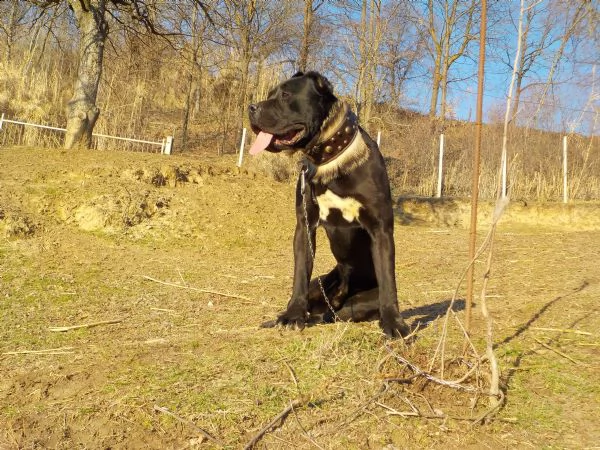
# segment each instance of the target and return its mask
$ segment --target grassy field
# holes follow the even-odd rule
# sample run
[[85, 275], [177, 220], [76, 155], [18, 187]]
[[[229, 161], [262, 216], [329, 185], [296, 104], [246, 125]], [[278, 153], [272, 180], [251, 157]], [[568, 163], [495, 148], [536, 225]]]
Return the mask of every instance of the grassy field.
[[[497, 232], [488, 301], [494, 321], [494, 341], [507, 403], [488, 424], [474, 422], [487, 407], [487, 364], [483, 364], [461, 384], [478, 389], [471, 392], [413, 377], [403, 359], [440, 377], [435, 353], [442, 331], [446, 309], [467, 264], [467, 229], [433, 220], [405, 226], [398, 219], [396, 234], [399, 302], [409, 323], [421, 325], [413, 342], [385, 342], [376, 323], [324, 325], [298, 331], [258, 329], [259, 323], [274, 316], [287, 302], [292, 282], [293, 183], [272, 181], [250, 162], [247, 169], [236, 171], [233, 157], [211, 158], [10, 148], [0, 150], [0, 448], [241, 448], [257, 437], [256, 448], [598, 448], [600, 441], [600, 304], [600, 220], [546, 220], [552, 206], [510, 210]], [[458, 379], [474, 364], [473, 352], [463, 358], [461, 331], [451, 317], [445, 353], [446, 379]], [[319, 233], [316, 272], [323, 273], [334, 264], [323, 234]], [[484, 354], [484, 326], [477, 303], [474, 312], [472, 340], [478, 354]], [[476, 263], [476, 293], [481, 289], [484, 257]], [[261, 430], [287, 409], [289, 413], [261, 435]], [[464, 301], [456, 302], [458, 319], [464, 318]], [[481, 222], [481, 242], [487, 225]], [[73, 327], [62, 332], [53, 327]]]

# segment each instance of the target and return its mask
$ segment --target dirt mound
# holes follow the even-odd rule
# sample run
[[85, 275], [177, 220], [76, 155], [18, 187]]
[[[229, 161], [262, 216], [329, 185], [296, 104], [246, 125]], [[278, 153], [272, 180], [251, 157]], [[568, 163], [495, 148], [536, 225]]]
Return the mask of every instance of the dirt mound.
[[[0, 194], [0, 232], [8, 237], [17, 239], [31, 236], [45, 224], [71, 224], [86, 232], [98, 232], [112, 234], [131, 231], [137, 237], [162, 233], [181, 236], [188, 236], [194, 230], [194, 217], [201, 205], [194, 199], [198, 194], [209, 203], [211, 198], [218, 202], [229, 194], [221, 185], [222, 181], [242, 175], [254, 178], [255, 174], [245, 169], [239, 170], [229, 161], [196, 160], [191, 158], [169, 158], [168, 162], [159, 155], [141, 155], [111, 154], [110, 159], [98, 158], [99, 154], [80, 153], [69, 155], [70, 165], [63, 159], [66, 153], [61, 151], [48, 158], [45, 165], [29, 169], [25, 160], [2, 180]], [[28, 149], [18, 149], [23, 155], [33, 151]]]
[[111, 232], [140, 224], [156, 215], [165, 215], [170, 201], [170, 197], [152, 195], [149, 191], [144, 192], [111, 194], [105, 194], [91, 199], [75, 209], [72, 218], [83, 231], [104, 231]]
[[[511, 202], [502, 217], [500, 224], [514, 226], [524, 226], [542, 229], [600, 230], [600, 203], [588, 202], [576, 202], [568, 204], [556, 203], [530, 203], [522, 201]], [[424, 225], [465, 228], [469, 227], [471, 210], [470, 201], [464, 199], [413, 197], [399, 197], [396, 202], [397, 216], [404, 225]], [[480, 224], [486, 225], [490, 223], [495, 204], [488, 202], [480, 202], [478, 210], [478, 220]]]
[[22, 238], [31, 237], [39, 227], [39, 224], [29, 217], [20, 215], [15, 213], [4, 213], [4, 211], [0, 210], [0, 229], [3, 229], [4, 235], [8, 238]]

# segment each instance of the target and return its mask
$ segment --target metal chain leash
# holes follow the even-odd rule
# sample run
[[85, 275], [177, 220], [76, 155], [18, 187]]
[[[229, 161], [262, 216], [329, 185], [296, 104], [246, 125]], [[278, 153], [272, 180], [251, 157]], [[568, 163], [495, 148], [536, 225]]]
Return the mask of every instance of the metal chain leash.
[[[306, 232], [310, 254], [312, 258], [314, 264], [316, 253], [314, 248], [312, 242], [309, 223], [306, 200], [306, 175], [307, 169], [302, 168], [301, 173], [301, 180], [300, 178], [301, 186], [300, 185], [301, 191], [303, 207], [304, 216], [306, 228]], [[326, 303], [328, 307], [332, 313], [335, 321], [339, 321], [340, 319], [336, 313], [326, 293], [320, 276], [316, 276], [317, 281], [322, 294]], [[317, 220], [317, 227], [319, 222]]]

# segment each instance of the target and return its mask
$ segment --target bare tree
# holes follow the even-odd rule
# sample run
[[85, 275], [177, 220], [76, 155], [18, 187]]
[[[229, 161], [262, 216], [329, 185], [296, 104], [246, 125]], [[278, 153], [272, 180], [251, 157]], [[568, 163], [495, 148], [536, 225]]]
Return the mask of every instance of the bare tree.
[[[536, 5], [532, 5], [528, 10], [525, 5], [525, 0], [521, 0], [518, 23], [518, 30], [516, 52], [514, 58], [513, 69], [510, 83], [507, 95], [507, 99], [505, 111], [502, 145], [501, 158], [501, 176], [500, 197], [503, 198], [507, 197], [507, 176], [508, 154], [507, 145], [509, 124], [511, 116], [511, 108], [513, 108], [513, 89], [518, 78], [518, 73], [519, 61], [522, 61], [523, 43], [527, 39], [523, 37], [527, 30], [527, 26], [523, 31], [523, 24], [525, 20], [525, 12], [529, 13]], [[530, 23], [528, 16], [528, 23]]]
[[515, 91], [514, 102], [512, 106], [512, 116], [511, 121], [514, 121], [518, 113], [521, 94], [527, 87], [524, 83], [525, 78], [544, 54], [547, 49], [556, 42], [551, 36], [552, 25], [551, 16], [547, 14], [540, 29], [535, 29], [535, 22], [536, 16], [542, 14], [542, 8], [539, 3], [528, 7], [524, 16], [522, 7], [518, 24], [522, 32], [519, 34], [520, 38], [518, 43], [520, 50], [519, 56], [512, 65], [508, 63], [515, 77]]
[[426, 9], [427, 13], [427, 24], [430, 41], [429, 52], [433, 62], [431, 96], [429, 114], [432, 118], [438, 116], [438, 103], [440, 108], [439, 117], [443, 120], [446, 114], [448, 85], [450, 80], [449, 75], [452, 65], [465, 56], [471, 42], [475, 40], [477, 36], [474, 32], [475, 19], [478, 1], [472, 0], [468, 2], [457, 0], [428, 0]]
[[359, 58], [357, 82], [356, 92], [359, 100], [357, 106], [358, 114], [362, 122], [366, 124], [370, 121], [376, 86], [377, 70], [376, 71], [377, 64], [380, 60], [379, 55], [382, 41], [381, 0], [362, 0], [360, 21], [359, 38]]
[[188, 130], [190, 119], [197, 114], [200, 108], [201, 92], [201, 82], [203, 75], [203, 65], [206, 45], [205, 41], [207, 31], [210, 25], [206, 15], [202, 11], [198, 4], [195, 3], [192, 7], [192, 13], [187, 12], [182, 18], [185, 28], [189, 29], [189, 38], [183, 47], [183, 57], [186, 63], [188, 74], [187, 78], [188, 86], [185, 101], [182, 124], [182, 148], [186, 149], [188, 141]]
[[346, 32], [339, 37], [343, 44], [344, 51], [352, 56], [349, 62], [342, 63], [345, 71], [354, 81], [354, 90], [355, 108], [361, 120], [365, 125], [369, 123], [378, 83], [378, 73], [377, 68], [381, 61], [380, 56], [383, 32], [382, 0], [361, 0], [357, 1], [350, 1], [340, 4], [340, 10], [338, 27]]
[[308, 67], [309, 56], [311, 52], [311, 48], [315, 40], [314, 29], [315, 15], [317, 11], [325, 2], [325, 0], [304, 0], [303, 31], [298, 60], [298, 69], [301, 71], [306, 71]]
[[[66, 0], [74, 16], [79, 35], [78, 70], [73, 88], [73, 94], [68, 102], [66, 112], [67, 120], [65, 140], [65, 148], [90, 148], [93, 130], [100, 113], [97, 103], [98, 90], [103, 69], [104, 49], [109, 30], [107, 14], [111, 15], [118, 23], [125, 23], [124, 17], [133, 22], [141, 23], [147, 31], [157, 34], [162, 34], [159, 17], [160, 5], [154, 1], [138, 0]], [[31, 0], [30, 3], [43, 9], [53, 7], [62, 4], [64, 0]], [[196, 1], [206, 14], [206, 5], [202, 2]]]
[[547, 73], [546, 81], [538, 102], [538, 106], [535, 112], [530, 118], [529, 125], [537, 120], [542, 107], [544, 104], [548, 93], [554, 84], [557, 71], [563, 59], [565, 51], [569, 42], [579, 29], [585, 18], [592, 14], [594, 10], [591, 2], [576, 2], [572, 4], [570, 2], [560, 1], [557, 5], [563, 9], [564, 25], [559, 39], [560, 43], [559, 47], [554, 54], [551, 64]]
[[384, 31], [382, 35], [382, 43], [379, 64], [383, 79], [382, 90], [382, 98], [391, 108], [400, 106], [404, 83], [411, 77], [418, 76], [424, 76], [424, 74], [416, 75], [416, 71], [420, 70], [425, 48], [426, 40], [423, 35], [410, 18], [410, 12], [405, 4], [399, 2], [395, 5], [384, 9], [383, 16], [387, 18]]
[[67, 105], [67, 121], [65, 141], [65, 148], [70, 149], [76, 147], [88, 149], [91, 145], [93, 129], [100, 113], [99, 109], [96, 105], [98, 90], [102, 69], [105, 42], [108, 32], [108, 27], [105, 16], [106, 12], [106, 0], [91, 0], [86, 2], [71, 0], [69, 4], [74, 13], [79, 31], [79, 67], [73, 90], [73, 94]]
[[[240, 129], [246, 117], [246, 109], [252, 95], [251, 88], [253, 63], [256, 63], [256, 71], [260, 73], [265, 61], [282, 48], [288, 45], [291, 39], [291, 34], [286, 31], [290, 23], [292, 10], [294, 5], [290, 2], [272, 2], [268, 0], [224, 0], [217, 14], [217, 26], [221, 33], [221, 44], [228, 52], [228, 58], [220, 68], [222, 73], [228, 73], [234, 85], [227, 86], [229, 93], [225, 107], [224, 128], [224, 134], [227, 134], [231, 126]], [[233, 110], [233, 119], [229, 118], [229, 110]]]
[[25, 17], [28, 9], [17, 0], [13, 0], [5, 3], [0, 3], [0, 31], [3, 36], [5, 44], [4, 59], [5, 64], [7, 64], [11, 61], [14, 43], [18, 27], [17, 26]]

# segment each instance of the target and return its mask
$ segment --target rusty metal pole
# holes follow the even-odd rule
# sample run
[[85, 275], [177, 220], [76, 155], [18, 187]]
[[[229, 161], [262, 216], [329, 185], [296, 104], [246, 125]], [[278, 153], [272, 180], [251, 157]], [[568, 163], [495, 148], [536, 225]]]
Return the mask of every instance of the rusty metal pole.
[[479, 191], [480, 162], [482, 134], [482, 111], [484, 83], [485, 49], [487, 13], [487, 0], [481, 0], [480, 40], [478, 74], [478, 92], [476, 110], [476, 129], [475, 144], [473, 152], [473, 166], [472, 181], [469, 244], [469, 267], [467, 275], [467, 290], [465, 328], [468, 333], [470, 333], [473, 297], [474, 267], [474, 262], [476, 247], [477, 219], [477, 214]]

